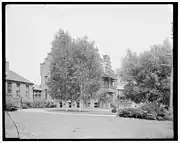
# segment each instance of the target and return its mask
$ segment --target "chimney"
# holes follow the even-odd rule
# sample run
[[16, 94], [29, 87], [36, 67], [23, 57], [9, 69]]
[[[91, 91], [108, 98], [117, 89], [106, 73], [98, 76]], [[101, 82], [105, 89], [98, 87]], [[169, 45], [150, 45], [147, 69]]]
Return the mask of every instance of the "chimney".
[[9, 61], [6, 61], [6, 74], [8, 74], [9, 70]]

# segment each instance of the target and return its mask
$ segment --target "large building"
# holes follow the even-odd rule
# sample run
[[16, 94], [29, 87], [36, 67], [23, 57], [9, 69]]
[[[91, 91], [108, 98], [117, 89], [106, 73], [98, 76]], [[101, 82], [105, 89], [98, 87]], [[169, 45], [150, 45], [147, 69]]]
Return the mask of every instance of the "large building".
[[[101, 91], [113, 100], [114, 100], [115, 96], [117, 92], [115, 84], [115, 82], [117, 79], [115, 72], [112, 69], [111, 63], [110, 61], [110, 57], [108, 55], [104, 55], [103, 58], [103, 65], [104, 73], [102, 77], [103, 81], [103, 84], [101, 89], [99, 90]], [[46, 83], [49, 76], [50, 75], [49, 68], [51, 60], [52, 57], [49, 53], [46, 59], [45, 59], [43, 63], [40, 64], [41, 80], [42, 95], [45, 99], [50, 100], [51, 98], [48, 94], [48, 87]]]
[[9, 63], [7, 60], [6, 65], [6, 97], [7, 101], [9, 99], [16, 99], [21, 98], [23, 102], [24, 101], [31, 101], [32, 103], [33, 99], [33, 83], [25, 78], [19, 75], [13, 71], [9, 69]]

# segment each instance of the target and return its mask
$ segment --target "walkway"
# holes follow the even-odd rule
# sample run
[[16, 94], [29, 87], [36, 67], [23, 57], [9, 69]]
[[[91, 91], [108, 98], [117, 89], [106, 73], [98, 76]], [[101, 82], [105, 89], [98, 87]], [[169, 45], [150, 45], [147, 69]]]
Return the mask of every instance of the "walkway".
[[80, 112], [76, 111], [66, 111], [62, 109], [52, 108], [46, 108], [42, 109], [38, 108], [33, 108], [29, 109], [23, 109], [18, 111], [21, 112], [38, 112], [50, 114], [58, 114], [73, 115], [89, 116], [96, 116], [109, 117], [113, 117], [116, 116], [112, 114], [114, 113], [111, 113], [110, 109], [84, 109]]

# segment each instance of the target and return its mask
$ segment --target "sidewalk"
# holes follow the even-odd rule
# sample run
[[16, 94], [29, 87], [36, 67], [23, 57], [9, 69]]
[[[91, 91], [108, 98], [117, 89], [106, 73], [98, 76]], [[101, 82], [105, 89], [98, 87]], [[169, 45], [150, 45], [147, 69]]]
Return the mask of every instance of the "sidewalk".
[[98, 117], [104, 116], [102, 117], [106, 116], [113, 117], [115, 116], [114, 114], [107, 110], [89, 109], [84, 109], [80, 112], [76, 111], [66, 111], [62, 109], [54, 108], [32, 108], [28, 109], [23, 109], [18, 111], [21, 112], [37, 112], [53, 114], [59, 114], [74, 115], [78, 115], [93, 116], [100, 116]]

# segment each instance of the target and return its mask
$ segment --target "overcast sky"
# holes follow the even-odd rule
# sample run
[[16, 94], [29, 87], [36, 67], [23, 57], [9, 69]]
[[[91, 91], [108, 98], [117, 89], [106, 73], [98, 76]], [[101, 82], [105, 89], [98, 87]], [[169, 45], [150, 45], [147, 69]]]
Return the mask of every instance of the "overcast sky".
[[121, 60], [125, 54], [127, 48], [139, 53], [150, 48], [151, 45], [156, 44], [161, 44], [164, 39], [170, 36], [172, 28], [171, 24], [173, 15], [172, 10], [172, 6], [164, 5], [91, 5], [63, 5], [59, 6], [37, 5], [24, 5], [18, 6], [8, 5], [6, 9], [6, 58], [10, 63], [10, 69], [33, 82], [36, 84], [40, 84], [40, 65], [44, 60], [51, 48], [51, 43], [55, 34], [59, 28], [68, 30], [71, 36], [76, 37], [76, 36], [80, 37], [86, 34], [90, 40], [95, 40], [98, 45], [98, 48], [101, 54], [108, 54], [111, 58], [113, 69], [119, 68], [121, 65]]

